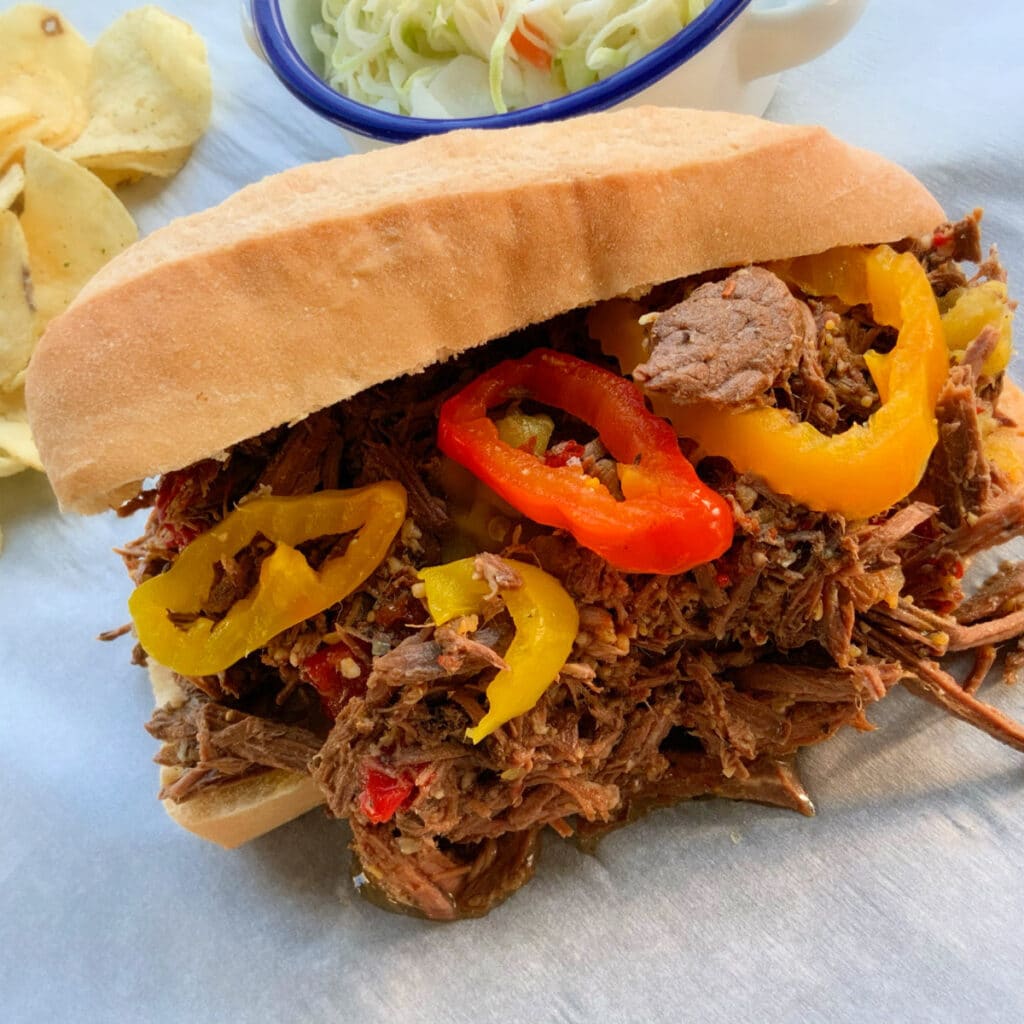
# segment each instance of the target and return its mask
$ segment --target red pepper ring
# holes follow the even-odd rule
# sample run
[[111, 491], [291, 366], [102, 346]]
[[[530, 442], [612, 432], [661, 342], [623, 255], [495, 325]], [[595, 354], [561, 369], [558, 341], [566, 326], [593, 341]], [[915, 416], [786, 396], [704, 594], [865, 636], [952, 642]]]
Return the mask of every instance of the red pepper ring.
[[[486, 372], [441, 406], [438, 447], [534, 522], [567, 530], [581, 543], [622, 571], [665, 574], [679, 573], [717, 557], [729, 547], [734, 532], [731, 510], [724, 498], [703, 484], [679, 448], [676, 433], [669, 424], [649, 411], [639, 390], [630, 380], [570, 355], [540, 348], [520, 359], [505, 361]], [[570, 413], [597, 430], [603, 444], [617, 461], [624, 500], [619, 502], [598, 479], [585, 474], [579, 466], [549, 466], [532, 454], [503, 443], [487, 410], [525, 395]]]

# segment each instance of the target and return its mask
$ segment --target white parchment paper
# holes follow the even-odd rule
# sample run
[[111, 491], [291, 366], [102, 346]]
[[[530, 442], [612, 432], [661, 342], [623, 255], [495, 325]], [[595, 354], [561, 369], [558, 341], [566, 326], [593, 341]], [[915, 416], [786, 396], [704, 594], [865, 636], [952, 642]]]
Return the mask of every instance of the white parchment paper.
[[[152, 705], [144, 674], [128, 664], [130, 640], [99, 645], [95, 634], [126, 621], [127, 581], [111, 549], [139, 527], [113, 518], [60, 518], [40, 475], [0, 481], [0, 520], [7, 538], [0, 573], [0, 1021], [378, 1022], [563, 1021], [1009, 1022], [1024, 1019], [1021, 952], [1024, 935], [1024, 764], [1020, 756], [899, 691], [870, 713], [878, 732], [844, 734], [806, 756], [804, 771], [819, 817], [727, 802], [698, 802], [663, 811], [606, 839], [593, 857], [551, 838], [533, 883], [484, 920], [441, 926], [386, 914], [360, 900], [350, 887], [346, 827], [314, 813], [236, 852], [223, 852], [175, 828], [156, 803], [155, 743], [141, 729]], [[987, 240], [998, 240], [1020, 295], [1024, 278], [1024, 77], [1020, 57], [1024, 17], [1014, 0], [971, 6], [946, 0], [876, 0], [850, 38], [818, 62], [785, 75], [769, 114], [779, 120], [820, 122], [854, 142], [880, 150], [916, 171], [953, 216], [983, 204]], [[294, 102], [244, 46], [228, 0], [170, 0], [164, 5], [192, 22], [208, 41], [216, 84], [214, 124], [189, 166], [169, 185], [146, 183], [126, 193], [144, 231], [219, 200], [238, 187], [277, 169], [343, 151], [340, 137]], [[130, 3], [65, 0], [61, 8], [90, 40]], [[1010, 713], [1024, 714], [1024, 695], [995, 683], [985, 696]]]

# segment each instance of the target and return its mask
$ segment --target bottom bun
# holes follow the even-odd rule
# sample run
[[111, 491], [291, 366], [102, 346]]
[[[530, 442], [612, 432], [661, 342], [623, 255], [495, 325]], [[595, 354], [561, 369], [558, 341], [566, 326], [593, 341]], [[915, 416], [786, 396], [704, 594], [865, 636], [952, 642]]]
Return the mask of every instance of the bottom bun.
[[[227, 848], [237, 847], [309, 811], [324, 802], [323, 794], [310, 776], [274, 769], [249, 778], [223, 784], [199, 793], [181, 804], [167, 799], [160, 801], [172, 819], [188, 831]], [[181, 704], [185, 697], [172, 672], [164, 666], [151, 660], [149, 664], [150, 678], [157, 707]], [[160, 767], [160, 783], [162, 787], [172, 783], [183, 773], [180, 768]]]

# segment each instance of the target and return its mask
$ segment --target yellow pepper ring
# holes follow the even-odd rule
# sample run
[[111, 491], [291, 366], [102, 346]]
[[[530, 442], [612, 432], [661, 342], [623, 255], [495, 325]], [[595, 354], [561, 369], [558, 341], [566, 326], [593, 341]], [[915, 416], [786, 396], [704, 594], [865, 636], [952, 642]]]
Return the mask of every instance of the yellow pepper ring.
[[[509, 669], [500, 671], [486, 688], [489, 711], [476, 726], [467, 730], [466, 737], [475, 744], [510, 720], [530, 710], [557, 676], [568, 658], [578, 631], [578, 612], [574, 601], [554, 577], [533, 566], [516, 561], [511, 563], [523, 581], [521, 587], [502, 590], [502, 596], [517, 631], [504, 657]], [[468, 558], [423, 570], [418, 575], [425, 585], [428, 608], [435, 623], [441, 625], [459, 616], [480, 613], [490, 589], [485, 581], [474, 578], [475, 558]]]
[[[399, 483], [387, 481], [348, 491], [326, 491], [306, 496], [257, 498], [241, 506], [188, 545], [168, 571], [141, 584], [129, 598], [129, 607], [142, 648], [158, 661], [182, 675], [198, 676], [218, 673], [265, 644], [276, 634], [318, 613], [348, 596], [371, 575], [385, 556], [406, 515], [406, 492]], [[215, 580], [218, 561], [236, 554], [260, 533], [277, 546], [262, 563], [257, 584], [249, 595], [235, 603], [219, 622], [201, 615], [201, 607]], [[343, 556], [329, 559], [316, 572], [294, 546], [310, 539], [356, 531]], [[185, 627], [174, 624], [171, 615], [198, 616]]]
[[[738, 471], [757, 473], [778, 493], [788, 495], [815, 510], [836, 512], [850, 519], [866, 518], [884, 511], [909, 494], [921, 479], [937, 437], [934, 405], [948, 373], [948, 353], [936, 301], [924, 271], [914, 258], [883, 245], [874, 249], [840, 248], [817, 255], [770, 264], [771, 271], [810, 294], [834, 295], [848, 305], [870, 303], [876, 322], [897, 328], [897, 343], [889, 354], [868, 353], [865, 358], [883, 404], [865, 424], [856, 424], [841, 434], [826, 436], [782, 410], [770, 408], [730, 411], [704, 403], [683, 406], [656, 399], [652, 403], [656, 411], [670, 419], [680, 435], [696, 439], [707, 453], [726, 457]], [[595, 320], [607, 352], [638, 353], [637, 338], [616, 342], [610, 336], [610, 315]], [[635, 366], [623, 361], [623, 370], [629, 372]]]

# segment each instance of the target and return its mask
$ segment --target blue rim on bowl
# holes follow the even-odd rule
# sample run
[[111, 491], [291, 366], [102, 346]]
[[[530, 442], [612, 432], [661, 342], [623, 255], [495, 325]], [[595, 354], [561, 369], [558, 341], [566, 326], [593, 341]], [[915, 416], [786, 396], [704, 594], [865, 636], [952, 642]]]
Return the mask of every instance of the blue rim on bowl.
[[249, 0], [256, 35], [274, 72], [289, 91], [310, 108], [332, 122], [355, 133], [389, 142], [405, 142], [425, 135], [438, 134], [458, 128], [499, 128], [565, 118], [585, 112], [610, 108], [654, 83], [707, 46], [750, 4], [751, 0], [714, 0], [704, 12], [667, 42], [609, 78], [554, 100], [502, 114], [452, 119], [427, 119], [389, 113], [361, 104], [335, 91], [304, 62], [288, 34], [278, 0]]

